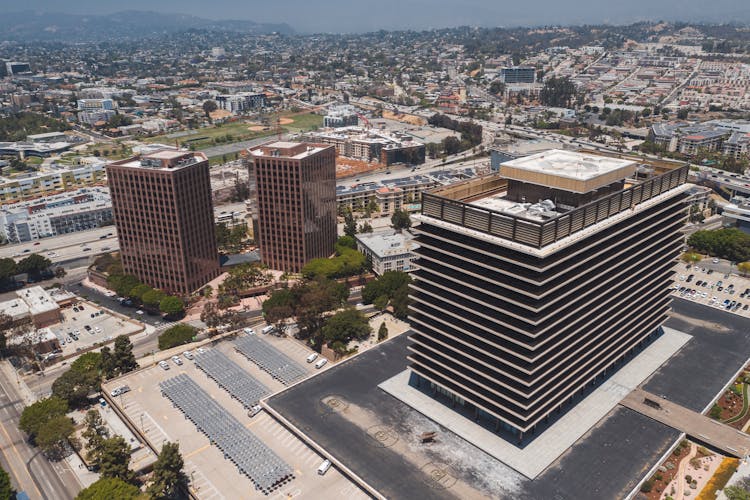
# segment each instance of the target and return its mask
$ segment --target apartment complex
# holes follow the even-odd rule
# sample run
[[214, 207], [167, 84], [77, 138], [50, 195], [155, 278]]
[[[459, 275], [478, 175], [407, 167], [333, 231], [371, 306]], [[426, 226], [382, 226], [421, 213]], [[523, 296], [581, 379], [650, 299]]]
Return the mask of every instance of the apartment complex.
[[234, 94], [226, 94], [216, 96], [216, 102], [219, 108], [236, 114], [263, 108], [266, 104], [266, 97], [264, 93], [260, 92], [241, 92]]
[[409, 350], [411, 383], [447, 395], [455, 405], [501, 430], [522, 436], [568, 402], [589, 383], [603, 375], [657, 333], [669, 310], [672, 269], [683, 243], [679, 230], [685, 221], [688, 167], [684, 166], [637, 181], [635, 161], [554, 150], [503, 163], [500, 174], [492, 174], [423, 194], [422, 212], [416, 216], [417, 270], [413, 272], [411, 323], [414, 332]]
[[720, 152], [727, 156], [737, 159], [750, 154], [750, 123], [741, 121], [725, 120], [717, 120], [708, 122], [691, 124], [683, 123], [661, 123], [652, 125], [649, 134], [649, 140], [662, 147], [668, 152], [677, 152], [691, 156], [701, 151], [710, 152]]
[[336, 214], [335, 148], [326, 144], [289, 142], [278, 141], [250, 149], [248, 153], [250, 178], [255, 180], [257, 201], [254, 216], [254, 224], [263, 262], [273, 269], [297, 272], [311, 259], [327, 257], [333, 254], [337, 235]]
[[379, 163], [387, 166], [396, 163], [421, 164], [425, 162], [425, 145], [415, 140], [409, 135], [396, 133], [390, 134], [380, 131], [368, 130], [355, 126], [349, 126], [305, 134], [306, 138], [311, 141], [335, 146], [337, 155], [365, 162]]
[[12, 243], [26, 242], [42, 238], [92, 229], [112, 223], [112, 207], [108, 189], [103, 187], [83, 188], [73, 191], [12, 204], [5, 204], [0, 209], [0, 236]]
[[219, 263], [216, 245], [208, 161], [204, 154], [170, 150], [164, 150], [108, 164], [107, 171], [115, 224], [117, 228], [124, 273], [132, 274], [148, 285], [173, 293], [188, 294], [198, 289], [219, 274]]
[[105, 170], [104, 163], [94, 163], [96, 164], [78, 166], [73, 168], [61, 168], [57, 170], [51, 170], [40, 172], [18, 174], [6, 177], [0, 177], [0, 202], [7, 203], [14, 203], [25, 199], [43, 196], [63, 191], [97, 184], [103, 182], [105, 177]]
[[357, 126], [359, 122], [359, 118], [357, 110], [353, 106], [347, 105], [342, 105], [329, 108], [326, 115], [324, 117], [324, 127], [329, 128], [335, 128], [351, 126]]

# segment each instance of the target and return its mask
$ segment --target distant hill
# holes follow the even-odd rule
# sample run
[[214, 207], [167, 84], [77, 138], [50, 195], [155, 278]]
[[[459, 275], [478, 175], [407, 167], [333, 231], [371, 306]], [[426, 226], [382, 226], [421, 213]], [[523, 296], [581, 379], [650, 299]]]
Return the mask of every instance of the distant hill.
[[295, 31], [285, 23], [276, 24], [258, 23], [247, 20], [210, 20], [183, 14], [170, 14], [142, 11], [126, 11], [103, 15], [82, 15], [28, 11], [5, 13], [0, 17], [0, 40], [42, 40], [72, 42], [86, 41], [139, 39], [151, 36], [182, 32], [193, 29], [246, 33], [267, 34], [276, 32], [284, 34], [291, 34]]

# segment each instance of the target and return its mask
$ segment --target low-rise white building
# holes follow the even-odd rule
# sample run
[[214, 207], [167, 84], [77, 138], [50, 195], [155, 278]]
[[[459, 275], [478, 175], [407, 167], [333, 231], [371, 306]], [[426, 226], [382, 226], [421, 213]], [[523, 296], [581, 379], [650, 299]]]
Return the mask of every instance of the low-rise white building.
[[92, 229], [111, 223], [112, 219], [112, 204], [108, 189], [104, 187], [84, 188], [60, 194], [2, 206], [0, 210], [0, 235], [12, 243], [26, 242], [42, 238]]
[[414, 262], [415, 257], [413, 250], [419, 246], [413, 240], [412, 234], [408, 231], [400, 232], [393, 230], [379, 232], [358, 234], [356, 236], [358, 250], [366, 256], [372, 262], [372, 271], [379, 276], [388, 271], [398, 271], [409, 272], [415, 269]]

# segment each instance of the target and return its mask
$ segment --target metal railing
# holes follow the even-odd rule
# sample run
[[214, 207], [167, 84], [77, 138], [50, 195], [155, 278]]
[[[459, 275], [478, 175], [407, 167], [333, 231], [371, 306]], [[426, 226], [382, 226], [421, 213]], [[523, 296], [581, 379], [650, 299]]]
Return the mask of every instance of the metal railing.
[[430, 193], [422, 193], [422, 214], [429, 217], [533, 247], [540, 248], [560, 240], [595, 224], [607, 218], [630, 209], [669, 190], [687, 182], [689, 167], [686, 165], [604, 197], [570, 211], [558, 215], [548, 220], [542, 221], [480, 207], [465, 202], [453, 200]]

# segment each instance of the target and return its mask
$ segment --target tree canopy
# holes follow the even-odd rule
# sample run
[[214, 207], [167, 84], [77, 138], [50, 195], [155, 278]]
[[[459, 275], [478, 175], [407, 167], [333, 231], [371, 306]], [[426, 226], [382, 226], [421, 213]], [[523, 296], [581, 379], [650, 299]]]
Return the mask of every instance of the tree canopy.
[[38, 254], [32, 254], [18, 262], [17, 269], [20, 272], [28, 273], [29, 275], [37, 277], [49, 269], [52, 264], [52, 262], [47, 258]]
[[411, 281], [410, 276], [406, 273], [398, 271], [387, 271], [381, 276], [365, 285], [362, 294], [363, 302], [376, 304], [376, 307], [382, 310], [389, 304], [393, 307], [394, 315], [401, 319], [405, 319], [408, 313], [408, 285]]
[[391, 224], [393, 228], [397, 231], [402, 231], [403, 229], [407, 229], [411, 227], [411, 220], [409, 214], [406, 210], [399, 209], [394, 212], [391, 218]]
[[540, 93], [540, 100], [545, 106], [570, 108], [574, 103], [577, 91], [574, 83], [567, 77], [557, 77], [553, 76], [545, 81]]
[[152, 481], [148, 488], [148, 492], [152, 498], [159, 499], [178, 499], [187, 497], [188, 479], [187, 475], [183, 472], [184, 462], [179, 450], [179, 444], [167, 442], [163, 444], [156, 462], [154, 463]]
[[42, 399], [24, 408], [19, 421], [19, 428], [28, 434], [33, 442], [41, 428], [52, 419], [59, 416], [64, 416], [68, 411], [68, 404], [66, 400], [53, 396], [48, 398]]
[[4, 469], [0, 468], [0, 500], [10, 500], [16, 498], [16, 491], [13, 489], [9, 475]]
[[179, 297], [173, 296], [166, 296], [160, 301], [159, 306], [159, 310], [167, 316], [170, 317], [176, 317], [184, 313], [185, 309], [184, 303]]
[[102, 477], [118, 478], [124, 481], [132, 481], [134, 474], [129, 468], [131, 456], [131, 449], [129, 445], [122, 436], [116, 435], [102, 441], [94, 461], [97, 466]]
[[51, 418], [39, 427], [38, 431], [35, 437], [35, 443], [48, 457], [57, 458], [64, 456], [69, 441], [75, 432], [75, 428], [70, 417], [63, 415], [59, 415]]
[[750, 260], [750, 235], [736, 228], [723, 228], [716, 230], [705, 230], [697, 231], [690, 236], [687, 241], [688, 245], [698, 251], [729, 260], [733, 262], [741, 262]]
[[265, 318], [271, 323], [280, 323], [287, 318], [296, 317], [299, 328], [297, 337], [301, 339], [308, 339], [313, 346], [319, 350], [324, 339], [321, 329], [325, 322], [324, 313], [337, 309], [346, 301], [349, 292], [345, 285], [323, 278], [317, 278], [298, 283], [290, 289], [283, 289], [274, 290], [269, 298], [264, 302], [262, 307]]
[[307, 279], [325, 278], [332, 279], [342, 278], [359, 275], [367, 269], [367, 258], [360, 252], [347, 246], [337, 245], [336, 249], [337, 253], [333, 258], [319, 258], [311, 260], [302, 268], [301, 273]]
[[141, 493], [138, 487], [122, 480], [118, 478], [103, 477], [84, 489], [76, 496], [76, 500], [133, 500], [139, 497]]
[[168, 329], [158, 337], [158, 345], [160, 350], [165, 350], [173, 347], [191, 342], [193, 338], [196, 334], [196, 330], [193, 326], [185, 324], [177, 324]]
[[366, 339], [373, 333], [367, 319], [362, 312], [354, 308], [346, 308], [327, 318], [322, 329], [323, 336], [329, 346], [338, 341], [345, 345], [353, 339], [362, 340]]

